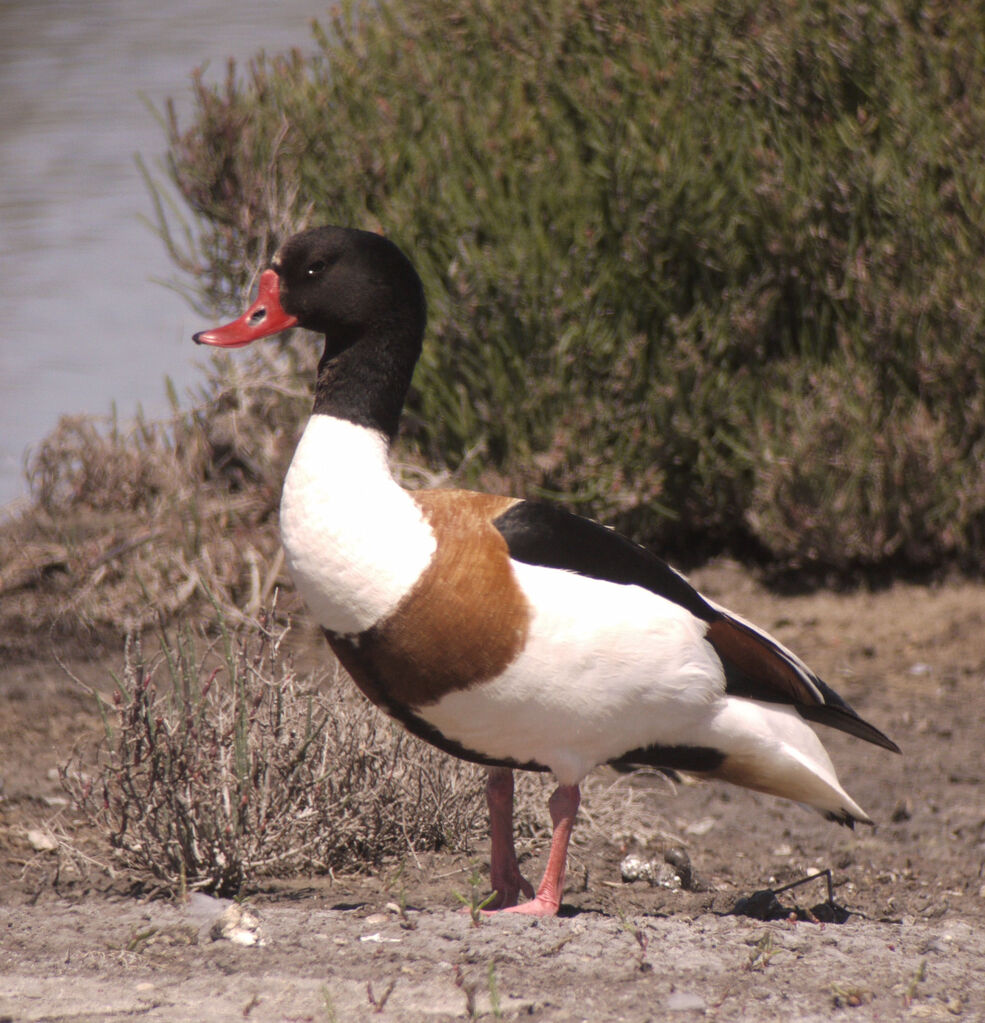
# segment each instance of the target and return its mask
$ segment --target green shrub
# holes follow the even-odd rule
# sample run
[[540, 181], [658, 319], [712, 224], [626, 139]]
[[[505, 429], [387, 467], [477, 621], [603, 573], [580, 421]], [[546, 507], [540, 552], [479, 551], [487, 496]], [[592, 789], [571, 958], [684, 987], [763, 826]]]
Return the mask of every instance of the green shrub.
[[404, 438], [433, 464], [465, 465], [465, 477], [531, 494], [554, 495], [679, 557], [711, 549], [760, 552], [781, 565], [926, 567], [944, 562], [978, 568], [985, 527], [985, 494], [978, 478], [985, 448], [985, 75], [985, 8], [923, 0], [889, 3], [576, 0], [569, 2], [384, 0], [345, 5], [316, 36], [315, 54], [262, 59], [216, 88], [197, 80], [192, 124], [169, 122], [170, 177], [193, 216], [183, 240], [162, 210], [162, 227], [201, 304], [238, 308], [245, 284], [285, 235], [306, 223], [336, 222], [384, 230], [409, 252], [422, 274], [430, 302], [430, 329], [410, 404]]

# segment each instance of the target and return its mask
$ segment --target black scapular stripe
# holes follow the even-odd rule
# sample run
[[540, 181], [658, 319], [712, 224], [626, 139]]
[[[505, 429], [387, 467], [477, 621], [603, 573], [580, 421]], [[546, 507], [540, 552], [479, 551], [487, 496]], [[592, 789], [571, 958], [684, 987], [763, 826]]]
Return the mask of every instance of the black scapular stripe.
[[572, 571], [585, 576], [627, 585], [638, 585], [679, 605], [702, 620], [710, 622], [721, 616], [682, 576], [649, 550], [603, 525], [546, 502], [523, 501], [514, 505], [493, 521], [507, 543], [511, 557], [527, 564]]

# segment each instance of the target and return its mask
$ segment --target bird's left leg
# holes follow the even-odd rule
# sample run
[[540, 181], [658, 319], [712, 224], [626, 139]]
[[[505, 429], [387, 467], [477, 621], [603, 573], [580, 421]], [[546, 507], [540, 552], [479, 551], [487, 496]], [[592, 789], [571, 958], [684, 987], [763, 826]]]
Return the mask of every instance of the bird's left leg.
[[516, 906], [521, 893], [530, 898], [534, 897], [533, 886], [520, 875], [514, 842], [513, 825], [514, 782], [512, 769], [502, 767], [493, 767], [488, 769], [486, 792], [489, 811], [491, 848], [490, 865], [491, 885], [496, 895], [489, 905], [489, 909], [498, 910]]

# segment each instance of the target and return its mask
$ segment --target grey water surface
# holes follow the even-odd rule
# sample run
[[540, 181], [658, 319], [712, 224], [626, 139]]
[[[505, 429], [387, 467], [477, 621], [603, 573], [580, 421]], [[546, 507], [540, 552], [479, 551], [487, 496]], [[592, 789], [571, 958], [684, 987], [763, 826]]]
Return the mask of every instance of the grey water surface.
[[164, 377], [170, 375], [181, 395], [200, 377], [204, 355], [190, 342], [190, 333], [205, 326], [178, 294], [155, 280], [175, 277], [162, 243], [141, 217], [151, 219], [152, 204], [133, 156], [139, 152], [151, 168], [160, 163], [165, 148], [163, 132], [148, 104], [159, 110], [171, 95], [188, 122], [191, 71], [207, 62], [206, 80], [222, 81], [229, 56], [242, 65], [263, 48], [268, 54], [313, 48], [310, 20], [324, 17], [328, 6], [309, 0], [158, 0], [0, 0], [0, 511], [25, 495], [24, 453], [53, 428], [62, 413], [109, 413], [114, 403], [122, 420], [130, 419], [140, 406], [150, 417], [168, 414]]

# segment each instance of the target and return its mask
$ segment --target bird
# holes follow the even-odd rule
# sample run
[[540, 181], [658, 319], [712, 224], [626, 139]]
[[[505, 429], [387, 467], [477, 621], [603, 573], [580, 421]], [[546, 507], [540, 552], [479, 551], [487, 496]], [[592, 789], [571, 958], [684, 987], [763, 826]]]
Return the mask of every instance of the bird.
[[[490, 910], [551, 917], [561, 908], [568, 849], [584, 779], [596, 766], [649, 767], [721, 780], [801, 803], [848, 827], [873, 821], [843, 788], [812, 723], [832, 727], [899, 754], [899, 746], [857, 712], [798, 657], [767, 632], [714, 602], [648, 548], [558, 504], [458, 489], [407, 490], [395, 479], [389, 456], [424, 337], [427, 315], [424, 287], [411, 261], [395, 243], [378, 233], [329, 225], [304, 230], [285, 240], [259, 278], [257, 298], [240, 318], [194, 335], [196, 343], [232, 349], [296, 326], [324, 335], [311, 410], [284, 481], [279, 526], [286, 565], [303, 601], [335, 655], [366, 697], [413, 734], [454, 756], [485, 766], [490, 833]], [[521, 875], [513, 839], [514, 770], [551, 771], [557, 784], [548, 802], [552, 832], [547, 862], [537, 890]]]

